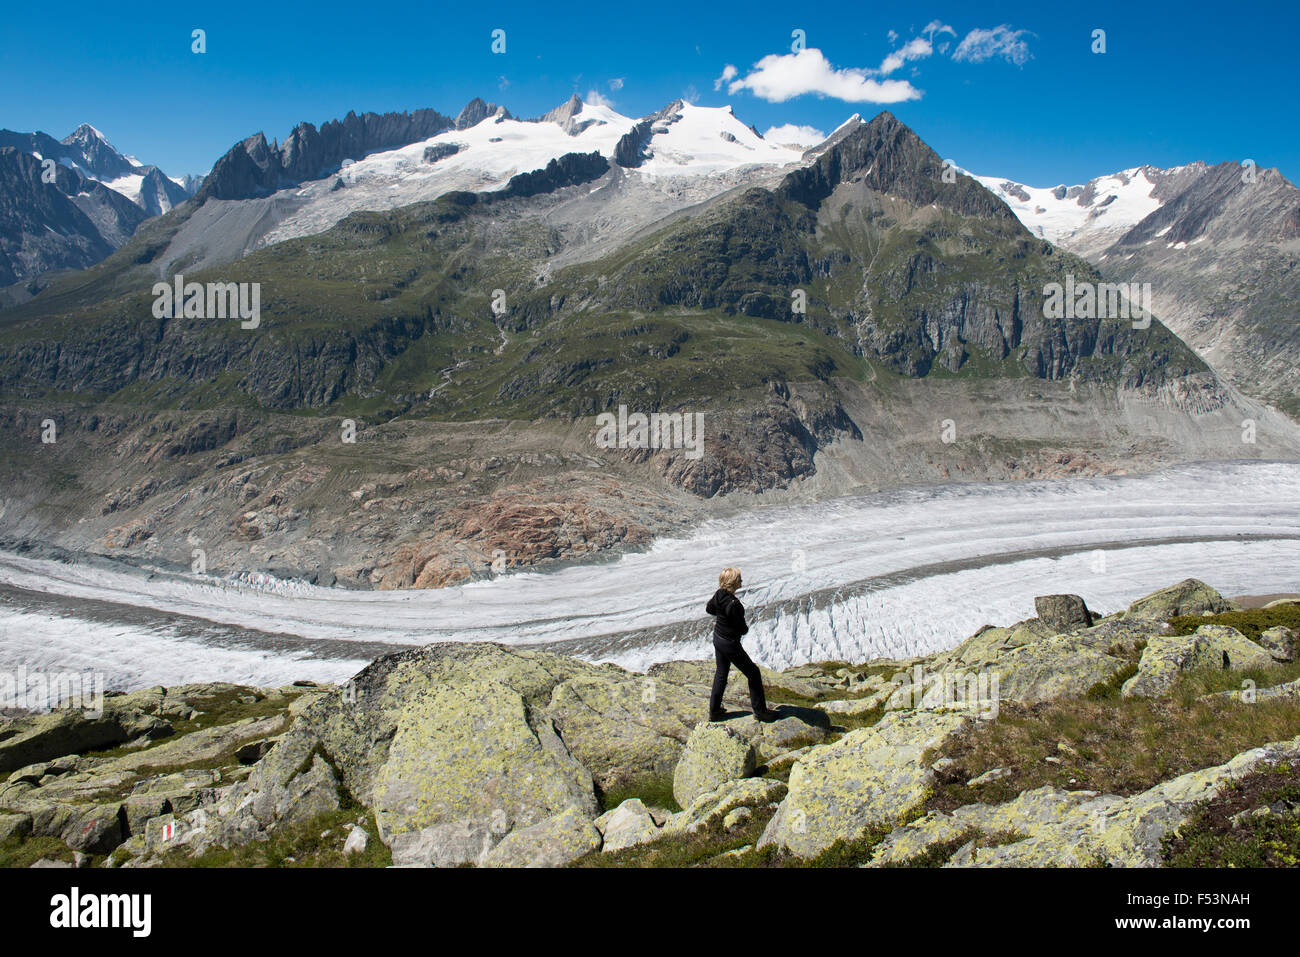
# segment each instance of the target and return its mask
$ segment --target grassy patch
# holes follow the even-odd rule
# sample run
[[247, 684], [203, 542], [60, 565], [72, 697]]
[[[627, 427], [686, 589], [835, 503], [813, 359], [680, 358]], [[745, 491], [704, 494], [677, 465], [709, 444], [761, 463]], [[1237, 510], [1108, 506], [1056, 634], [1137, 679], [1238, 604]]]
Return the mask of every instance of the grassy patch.
[[[74, 851], [58, 838], [46, 836], [27, 836], [25, 837], [12, 837], [0, 844], [0, 868], [28, 868], [41, 859], [73, 862], [74, 858]], [[94, 867], [103, 858], [91, 855], [91, 863]]]
[[665, 868], [707, 866], [754, 866], [757, 855], [750, 853], [715, 861], [718, 855], [756, 843], [774, 812], [772, 808], [760, 808], [741, 826], [731, 830], [725, 829], [720, 820], [693, 833], [683, 832], [664, 836], [654, 841], [611, 852], [596, 851], [572, 863], [573, 867], [614, 867]]
[[1108, 678], [1098, 682], [1088, 689], [1085, 696], [1088, 700], [1097, 701], [1118, 699], [1124, 683], [1136, 674], [1139, 668], [1138, 662], [1132, 661], [1121, 668]]
[[[229, 868], [260, 867], [386, 867], [392, 864], [391, 851], [377, 838], [378, 830], [373, 815], [347, 801], [347, 806], [300, 823], [278, 827], [266, 841], [254, 841], [236, 848], [215, 847], [196, 857], [191, 857], [182, 849], [176, 849], [163, 857], [163, 865], [173, 867]], [[342, 848], [352, 825], [358, 823], [371, 835], [366, 851], [360, 854], [344, 856]]]
[[[1200, 805], [1177, 835], [1166, 838], [1163, 848], [1164, 864], [1175, 867], [1299, 867], [1300, 863], [1300, 778], [1292, 764], [1282, 763], [1254, 773], [1232, 784], [1216, 798]], [[1272, 805], [1282, 812], [1256, 817], [1249, 812]], [[1240, 814], [1244, 815], [1235, 826], [1232, 817]]]
[[[1187, 676], [1170, 697], [1157, 699], [1131, 698], [1108, 699], [1070, 698], [1035, 704], [1004, 703], [996, 720], [974, 724], [957, 733], [942, 750], [957, 763], [939, 781], [927, 809], [947, 810], [978, 801], [998, 803], [1013, 799], [1023, 791], [1046, 785], [1068, 790], [1088, 789], [1128, 796], [1187, 772], [1223, 763], [1246, 749], [1300, 734], [1300, 701], [1281, 699], [1248, 704], [1226, 699], [1198, 700], [1205, 682], [1216, 680], [1212, 676], [1195, 674]], [[1009, 769], [1010, 774], [975, 789], [964, 782], [995, 768]], [[1233, 672], [1238, 681], [1245, 672]], [[1285, 669], [1260, 669], [1270, 673]]]
[[975, 849], [996, 847], [1014, 843], [1027, 838], [1025, 834], [1012, 830], [1006, 830], [988, 833], [979, 828], [969, 827], [949, 840], [936, 843], [920, 854], [903, 862], [886, 864], [885, 867], [899, 867], [918, 868], [941, 867], [949, 862], [955, 853], [968, 843], [975, 842]]
[[634, 798], [640, 799], [647, 807], [661, 808], [674, 812], [682, 810], [676, 801], [673, 791], [673, 774], [662, 774], [641, 776], [613, 786], [607, 791], [597, 788], [597, 796], [604, 811], [612, 810], [625, 801]]
[[1258, 643], [1262, 632], [1276, 626], [1285, 626], [1300, 633], [1300, 604], [1283, 604], [1270, 609], [1254, 609], [1226, 612], [1209, 616], [1178, 616], [1169, 620], [1175, 634], [1183, 635], [1192, 634], [1200, 627], [1207, 624], [1223, 625], [1234, 628], [1251, 640]]

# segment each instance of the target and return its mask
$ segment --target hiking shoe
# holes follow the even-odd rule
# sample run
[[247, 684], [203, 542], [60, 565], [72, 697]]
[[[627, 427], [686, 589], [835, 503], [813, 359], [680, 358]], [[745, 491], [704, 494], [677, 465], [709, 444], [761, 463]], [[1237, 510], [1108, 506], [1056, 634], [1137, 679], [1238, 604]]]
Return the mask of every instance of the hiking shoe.
[[723, 720], [727, 717], [726, 712], [710, 712], [708, 720], [710, 722], [718, 722]]

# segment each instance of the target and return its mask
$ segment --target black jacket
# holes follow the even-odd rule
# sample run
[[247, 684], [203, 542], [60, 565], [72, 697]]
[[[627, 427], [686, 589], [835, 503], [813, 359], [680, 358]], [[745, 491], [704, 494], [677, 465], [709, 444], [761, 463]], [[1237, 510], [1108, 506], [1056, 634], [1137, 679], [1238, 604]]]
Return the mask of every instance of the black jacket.
[[708, 602], [706, 606], [706, 612], [715, 617], [714, 635], [725, 640], [738, 641], [748, 630], [745, 618], [745, 609], [739, 599], [732, 593], [720, 588]]

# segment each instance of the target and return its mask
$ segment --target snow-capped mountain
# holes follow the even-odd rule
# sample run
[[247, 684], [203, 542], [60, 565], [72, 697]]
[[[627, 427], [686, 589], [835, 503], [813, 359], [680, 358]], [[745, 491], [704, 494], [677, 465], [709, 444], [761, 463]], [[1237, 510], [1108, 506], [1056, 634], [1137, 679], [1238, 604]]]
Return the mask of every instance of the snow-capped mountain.
[[[778, 168], [801, 161], [801, 149], [771, 144], [735, 117], [730, 108], [703, 108], [677, 101], [642, 121], [620, 114], [607, 106], [585, 103], [576, 95], [560, 107], [533, 121], [514, 118], [503, 108], [496, 108], [471, 126], [449, 129], [397, 149], [373, 153], [356, 161], [345, 160], [338, 172], [299, 185], [290, 192], [295, 209], [260, 241], [267, 244], [321, 232], [352, 212], [389, 209], [429, 200], [452, 191], [488, 191], [503, 188], [513, 176], [539, 169], [569, 153], [596, 153], [627, 170], [647, 188], [692, 195], [695, 201], [736, 184], [736, 172], [753, 167]], [[717, 189], [691, 189], [708, 182]]]
[[1300, 370], [1300, 270], [1296, 269], [1300, 248], [1300, 191], [1276, 170], [1248, 168], [1231, 161], [1212, 166], [1200, 161], [1168, 169], [1144, 166], [1093, 179], [1084, 185], [1035, 188], [992, 175], [974, 177], [1008, 204], [1030, 232], [1084, 257], [1112, 281], [1151, 283], [1154, 312], [1228, 379], [1248, 394], [1278, 402], [1294, 414], [1300, 413], [1294, 382]]
[[569, 190], [564, 208], [547, 213], [551, 227], [582, 232], [590, 243], [569, 245], [567, 256], [632, 233], [655, 220], [738, 186], [757, 184], [806, 159], [800, 148], [769, 143], [726, 108], [704, 108], [677, 101], [643, 119], [628, 117], [605, 105], [586, 103], [576, 96], [533, 120], [515, 117], [507, 108], [475, 98], [453, 119], [436, 111], [355, 115], [321, 125], [299, 124], [281, 145], [258, 133], [236, 144], [216, 164], [196, 197], [201, 204], [153, 263], [161, 273], [182, 260], [193, 270], [234, 260], [257, 248], [325, 231], [355, 211], [384, 211], [434, 199], [452, 191], [484, 192], [502, 189], [516, 176], [533, 173], [571, 154], [602, 159], [609, 171], [581, 193], [582, 203]]
[[189, 198], [198, 186], [191, 176], [182, 181], [168, 178], [162, 171], [119, 152], [98, 129], [84, 123], [61, 141], [41, 132], [21, 133], [0, 129], [0, 189], [5, 201], [0, 209], [0, 286], [15, 284], [52, 270], [89, 267], [120, 247], [146, 219], [166, 212]]
[[150, 216], [158, 215], [169, 210], [194, 194], [194, 177], [179, 179], [168, 177], [155, 166], [146, 164], [117, 150], [102, 132], [89, 124], [84, 123], [63, 139], [57, 141], [43, 133], [17, 133], [6, 130], [0, 131], [0, 146], [11, 146], [42, 160], [50, 157], [63, 166], [76, 171], [86, 179], [99, 182], [128, 198]]

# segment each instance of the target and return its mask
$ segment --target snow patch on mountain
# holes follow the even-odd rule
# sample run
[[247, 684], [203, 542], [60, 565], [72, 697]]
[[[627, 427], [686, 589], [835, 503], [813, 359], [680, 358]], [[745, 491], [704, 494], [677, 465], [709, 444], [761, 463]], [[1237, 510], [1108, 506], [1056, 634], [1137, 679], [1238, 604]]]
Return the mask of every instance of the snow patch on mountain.
[[1094, 179], [1083, 185], [1044, 188], [1027, 186], [1001, 177], [972, 174], [975, 179], [1006, 202], [1024, 225], [1034, 235], [1075, 251], [1094, 252], [1104, 248], [1163, 204], [1155, 195], [1159, 172], [1149, 167], [1139, 167]]

